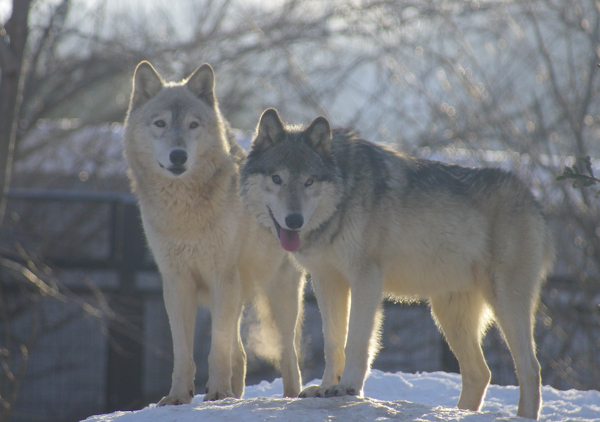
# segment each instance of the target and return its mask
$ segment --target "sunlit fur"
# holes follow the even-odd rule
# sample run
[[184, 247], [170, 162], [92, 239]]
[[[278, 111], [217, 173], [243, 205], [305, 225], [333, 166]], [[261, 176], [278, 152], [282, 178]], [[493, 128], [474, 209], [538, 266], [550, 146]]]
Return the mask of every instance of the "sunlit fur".
[[[285, 396], [295, 397], [302, 388], [297, 356], [296, 337], [300, 330], [303, 278], [273, 237], [242, 206], [238, 193], [238, 171], [246, 155], [235, 141], [227, 124], [221, 116], [214, 94], [214, 74], [210, 65], [203, 65], [182, 83], [165, 83], [148, 62], [142, 62], [136, 69], [132, 96], [124, 133], [125, 154], [133, 189], [138, 199], [147, 240], [162, 275], [164, 298], [172, 332], [174, 353], [174, 370], [170, 393], [158, 405], [191, 403], [194, 393], [194, 378], [193, 341], [197, 307], [199, 303], [211, 307], [212, 337], [209, 358], [209, 380], [205, 400], [243, 396], [246, 366], [246, 357], [240, 336], [239, 326], [244, 303], [254, 300], [261, 304], [260, 315], [274, 319], [279, 335], [272, 338], [280, 355]], [[185, 150], [188, 159], [184, 165], [175, 166], [168, 160], [173, 149]]]
[[[243, 201], [261, 223], [272, 229], [273, 220], [264, 216], [267, 206], [281, 226], [291, 213], [303, 215], [303, 226], [299, 229], [300, 247], [291, 255], [310, 273], [324, 324], [326, 368], [321, 385], [306, 388], [300, 396], [362, 395], [365, 379], [377, 350], [381, 301], [385, 296], [401, 300], [428, 300], [435, 320], [458, 359], [462, 376], [462, 391], [457, 406], [462, 409], [479, 410], [490, 380], [490, 373], [481, 350], [481, 338], [494, 320], [503, 333], [513, 356], [520, 385], [519, 416], [538, 418], [541, 401], [540, 367], [536, 357], [533, 335], [534, 316], [541, 284], [552, 265], [555, 253], [551, 234], [538, 206], [526, 186], [513, 174], [497, 169], [474, 169], [414, 158], [361, 139], [351, 130], [331, 130], [326, 119], [320, 117], [305, 129], [283, 126], [275, 110], [267, 110], [263, 115], [254, 144], [242, 172], [241, 191]], [[274, 184], [271, 177], [276, 174], [281, 178], [281, 184]], [[315, 182], [306, 187], [308, 178]]]

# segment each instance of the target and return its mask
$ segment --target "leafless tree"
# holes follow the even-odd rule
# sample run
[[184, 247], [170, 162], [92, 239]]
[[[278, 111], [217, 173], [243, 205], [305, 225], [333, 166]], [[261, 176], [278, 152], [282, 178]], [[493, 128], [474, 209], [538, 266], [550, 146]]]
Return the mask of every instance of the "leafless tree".
[[367, 139], [394, 144], [408, 152], [476, 165], [500, 165], [515, 170], [531, 185], [554, 227], [560, 250], [554, 281], [546, 292], [540, 316], [540, 349], [545, 358], [544, 379], [556, 385], [596, 388], [600, 373], [596, 340], [600, 326], [596, 299], [600, 291], [600, 217], [595, 191], [574, 189], [570, 183], [553, 181], [563, 166], [575, 164], [575, 157], [592, 156], [591, 164], [597, 166], [600, 155], [600, 83], [596, 74], [600, 45], [600, 13], [595, 3], [582, 0], [471, 0], [374, 0], [359, 2], [327, 0], [286, 0], [274, 6], [249, 6], [226, 0], [203, 0], [185, 9], [112, 11], [102, 2], [90, 10], [74, 9], [71, 0], [56, 2], [13, 0], [13, 16], [0, 30], [0, 183], [4, 187], [0, 204], [4, 204], [10, 179], [11, 151], [16, 148], [16, 163], [45, 152], [49, 142], [26, 143], [33, 136], [39, 136], [40, 122], [63, 118], [63, 126], [46, 137], [55, 143], [106, 122], [123, 122], [134, 65], [142, 59], [149, 60], [169, 79], [183, 78], [204, 61], [214, 65], [217, 75], [217, 96], [225, 115], [235, 127], [252, 130], [265, 107], [277, 107], [287, 121], [306, 124], [318, 114], [327, 115], [335, 125], [354, 125]]
[[10, 180], [12, 162], [16, 140], [17, 123], [22, 103], [23, 82], [21, 78], [23, 66], [23, 59], [27, 41], [28, 31], [28, 21], [29, 9], [31, 1], [27, 0], [18, 2], [15, 0], [13, 6], [13, 12], [11, 17], [5, 25], [0, 25], [0, 69], [1, 73], [0, 86], [0, 185], [2, 192], [0, 199], [0, 226], [2, 221], [6, 204], [6, 196]]
[[[13, 1], [11, 18], [0, 29], [0, 184], [2, 191], [0, 198], [0, 228], [4, 229], [2, 247], [0, 254], [0, 324], [1, 328], [0, 357], [0, 421], [10, 420], [31, 356], [39, 339], [57, 330], [83, 314], [92, 315], [104, 328], [108, 320], [122, 320], [108, 306], [104, 297], [93, 283], [87, 283], [89, 295], [73, 294], [66, 285], [55, 277], [52, 269], [45, 265], [44, 254], [24, 249], [19, 240], [9, 235], [15, 231], [3, 224], [7, 200], [7, 193], [11, 180], [14, 150], [42, 118], [48, 118], [55, 112], [57, 116], [68, 115], [82, 104], [81, 96], [114, 77], [124, 70], [129, 61], [134, 62], [126, 50], [114, 55], [113, 40], [105, 41], [93, 38], [98, 34], [83, 34], [81, 28], [73, 28], [68, 22], [70, 2], [19, 1]], [[57, 320], [55, 316], [48, 318], [44, 310], [49, 302], [62, 303], [71, 310]], [[111, 120], [112, 109], [108, 108], [108, 116], [97, 110], [82, 117], [83, 123]], [[66, 56], [59, 51], [66, 44], [86, 40], [86, 48], [82, 50], [70, 49]], [[69, 106], [75, 97], [80, 99], [79, 106]], [[136, 335], [126, 321], [121, 321], [132, 335]], [[43, 216], [39, 216], [34, 225], [43, 225]], [[82, 210], [78, 216], [83, 216], [88, 211]], [[13, 211], [14, 218], [20, 217]], [[87, 11], [88, 18], [92, 11]]]

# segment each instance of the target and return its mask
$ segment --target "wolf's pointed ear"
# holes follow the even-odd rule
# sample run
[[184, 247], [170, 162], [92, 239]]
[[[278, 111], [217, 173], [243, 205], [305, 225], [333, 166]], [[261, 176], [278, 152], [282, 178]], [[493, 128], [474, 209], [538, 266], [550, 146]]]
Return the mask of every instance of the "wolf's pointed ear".
[[134, 73], [132, 94], [130, 104], [130, 109], [138, 108], [154, 97], [160, 90], [163, 86], [163, 82], [160, 76], [149, 62], [143, 61], [138, 64]]
[[215, 99], [214, 90], [215, 81], [213, 68], [208, 63], [204, 63], [190, 75], [186, 83], [189, 89], [199, 98], [203, 100], [213, 107], [216, 101]]
[[277, 112], [273, 107], [269, 109], [265, 110], [261, 116], [257, 129], [257, 134], [253, 142], [253, 148], [266, 148], [280, 141], [285, 132], [283, 124]]
[[331, 142], [332, 134], [329, 121], [324, 116], [320, 116], [316, 118], [304, 132], [304, 137], [315, 150], [318, 153], [322, 155], [329, 155], [331, 152]]

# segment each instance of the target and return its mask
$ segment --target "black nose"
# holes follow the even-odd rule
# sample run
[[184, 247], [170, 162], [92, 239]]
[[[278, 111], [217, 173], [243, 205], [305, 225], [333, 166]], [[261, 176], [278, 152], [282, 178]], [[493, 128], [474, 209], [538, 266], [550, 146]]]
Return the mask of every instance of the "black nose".
[[303, 221], [303, 216], [299, 214], [289, 214], [285, 219], [286, 225], [291, 229], [298, 229], [302, 227], [304, 220]]
[[170, 160], [174, 166], [182, 166], [187, 160], [187, 153], [185, 150], [181, 149], [173, 149], [175, 150], [171, 151], [170, 156], [169, 155]]

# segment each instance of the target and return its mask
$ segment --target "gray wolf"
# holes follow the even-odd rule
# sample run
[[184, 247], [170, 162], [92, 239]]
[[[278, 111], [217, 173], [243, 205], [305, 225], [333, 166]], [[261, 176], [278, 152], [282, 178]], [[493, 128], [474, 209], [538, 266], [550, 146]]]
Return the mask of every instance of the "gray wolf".
[[492, 321], [496, 321], [512, 353], [520, 386], [519, 416], [538, 418], [541, 401], [540, 367], [536, 357], [533, 334], [534, 316], [541, 284], [554, 259], [553, 240], [542, 213], [527, 187], [513, 174], [493, 168], [474, 169], [414, 158], [361, 139], [353, 131], [341, 129], [332, 130], [326, 117], [318, 117], [307, 127], [285, 126], [274, 108], [263, 113], [246, 163], [241, 174], [241, 197], [248, 208], [310, 274], [323, 321], [326, 367], [321, 385], [306, 387], [300, 397], [362, 395], [365, 378], [377, 351], [382, 298], [387, 297], [397, 300], [428, 300], [434, 319], [458, 359], [462, 376], [462, 390], [457, 407], [478, 411], [491, 377], [480, 346], [482, 336]]
[[195, 364], [193, 358], [193, 343], [197, 306], [201, 304], [210, 307], [212, 324], [210, 353], [208, 358], [209, 376], [205, 401], [243, 396], [246, 367], [246, 356], [240, 336], [240, 322], [244, 304], [253, 301], [261, 302], [259, 313], [272, 318], [270, 322], [279, 329], [281, 354], [280, 359], [285, 396], [296, 397], [300, 390], [301, 381], [298, 363], [296, 334], [300, 332], [303, 277], [276, 240], [244, 209], [238, 194], [239, 171], [246, 154], [234, 140], [229, 126], [220, 113], [214, 90], [214, 72], [210, 65], [204, 64], [181, 83], [166, 83], [148, 62], [141, 62], [135, 70], [132, 93], [124, 131], [125, 157], [129, 167], [128, 173], [140, 207], [146, 238], [162, 275], [164, 299], [172, 331], [174, 358], [172, 385], [169, 395], [160, 400], [159, 405], [191, 403], [194, 393]]

